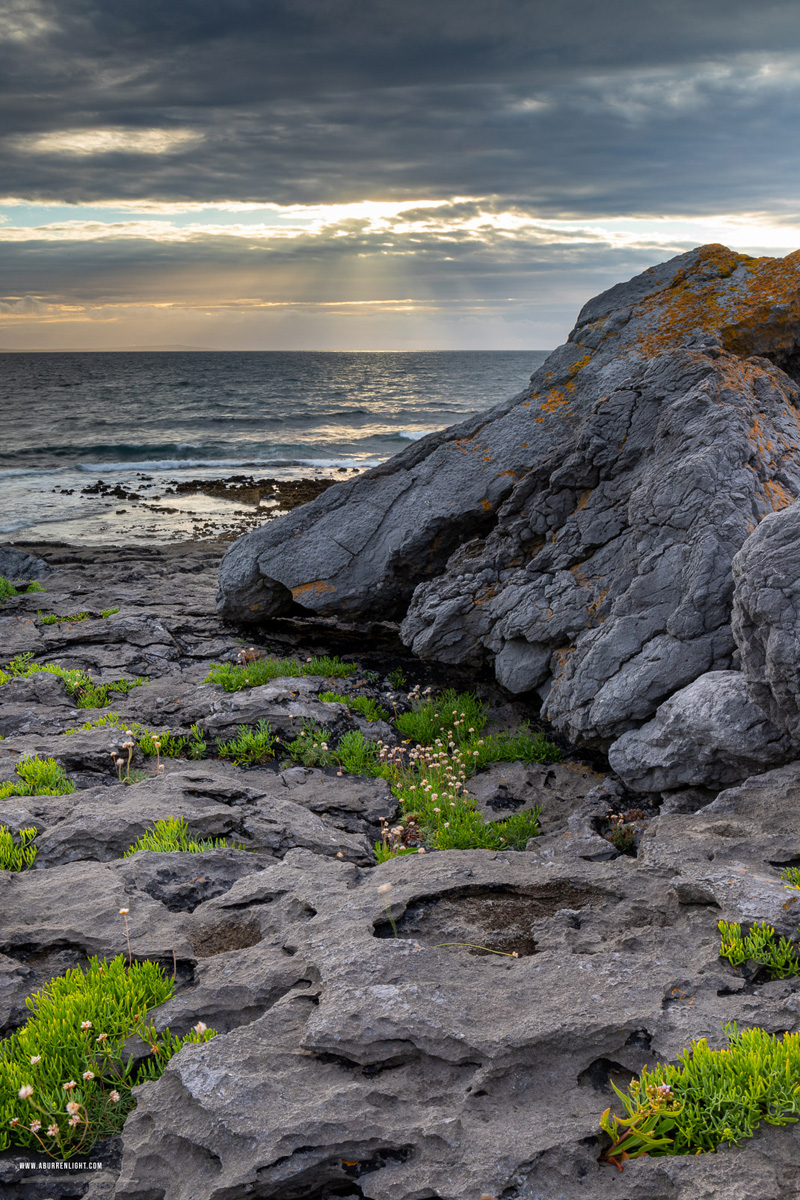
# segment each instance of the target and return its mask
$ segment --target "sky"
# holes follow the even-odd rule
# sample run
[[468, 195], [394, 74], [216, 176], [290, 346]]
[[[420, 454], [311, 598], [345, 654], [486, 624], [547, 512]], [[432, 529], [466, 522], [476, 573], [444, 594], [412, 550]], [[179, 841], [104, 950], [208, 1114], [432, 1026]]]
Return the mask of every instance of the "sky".
[[102, 349], [180, 346], [228, 350], [549, 349], [564, 340], [585, 300], [610, 285], [695, 245], [715, 240], [751, 254], [782, 255], [800, 247], [800, 3], [786, 0], [391, 0], [3, 0], [0, 21], [0, 349]]

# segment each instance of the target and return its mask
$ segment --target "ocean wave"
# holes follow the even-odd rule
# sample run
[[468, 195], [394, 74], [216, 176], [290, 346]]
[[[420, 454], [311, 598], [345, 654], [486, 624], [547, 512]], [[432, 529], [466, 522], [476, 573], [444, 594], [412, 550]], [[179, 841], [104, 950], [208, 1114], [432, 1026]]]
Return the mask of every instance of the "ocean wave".
[[111, 473], [128, 473], [142, 471], [153, 473], [209, 469], [229, 471], [255, 470], [263, 471], [275, 468], [316, 467], [324, 468], [345, 467], [359, 468], [377, 465], [384, 460], [377, 458], [341, 457], [337, 458], [278, 458], [235, 460], [183, 459], [161, 459], [132, 462], [102, 462], [77, 464], [76, 469], [83, 474], [100, 476]]
[[19, 478], [29, 476], [53, 475], [63, 473], [63, 467], [43, 467], [25, 466], [27, 467], [9, 468], [0, 470], [0, 479], [8, 479]]
[[421, 439], [436, 431], [433, 429], [425, 429], [417, 431], [407, 430], [399, 430], [395, 431], [394, 436], [402, 440], [415, 441]]

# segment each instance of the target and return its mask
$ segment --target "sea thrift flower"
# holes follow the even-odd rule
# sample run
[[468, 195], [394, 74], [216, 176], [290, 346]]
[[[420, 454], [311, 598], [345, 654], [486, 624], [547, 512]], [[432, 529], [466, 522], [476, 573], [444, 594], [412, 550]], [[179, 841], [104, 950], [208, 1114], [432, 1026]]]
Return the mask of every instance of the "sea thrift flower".
[[94, 1079], [94, 1072], [88, 1070], [82, 1074], [83, 1081], [88, 1081]]
[[206, 1032], [208, 1027], [202, 1022], [198, 1022], [193, 1028], [198, 1035], [202, 1035]]
[[18, 1097], [23, 1100], [29, 1099], [32, 1095], [34, 1090], [31, 1085], [26, 1084], [21, 1087], [18, 1092]]
[[48, 1136], [53, 1137], [57, 1137], [59, 1133], [59, 1129], [56, 1124], [52, 1124], [48, 1127], [47, 1132]]
[[80, 1106], [78, 1102], [74, 1101], [69, 1101], [66, 1106], [67, 1112], [73, 1115], [77, 1114], [80, 1110]]
[[81, 1118], [77, 1114], [69, 1118], [68, 1125], [73, 1127], [80, 1123]]
[[101, 1043], [105, 1041], [108, 1037], [107, 1033], [102, 1033], [96, 1037], [96, 1042]]
[[41, 1060], [41, 1055], [35, 1055], [30, 1058], [31, 1065], [37, 1065]]
[[120, 1094], [115, 1090], [109, 1094], [109, 1098], [111, 1102], [115, 1104], [119, 1102], [120, 1098]]
[[80, 1026], [81, 1030], [87, 1030], [92, 1028], [92, 1022], [88, 1021], [83, 1021]]
[[77, 1081], [72, 1080], [62, 1085], [64, 1091], [70, 1091], [77, 1087]]
[[9, 1122], [10, 1127], [14, 1127], [20, 1123], [20, 1119], [16, 1117], [12, 1118]]

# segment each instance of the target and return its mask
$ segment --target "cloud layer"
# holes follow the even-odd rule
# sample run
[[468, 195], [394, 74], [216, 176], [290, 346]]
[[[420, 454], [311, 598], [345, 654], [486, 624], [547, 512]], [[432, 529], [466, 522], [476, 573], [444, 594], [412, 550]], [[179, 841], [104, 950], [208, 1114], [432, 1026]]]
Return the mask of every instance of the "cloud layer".
[[530, 333], [522, 345], [546, 345], [562, 336], [587, 294], [716, 232], [738, 246], [783, 252], [795, 246], [800, 164], [794, 152], [800, 93], [800, 9], [794, 2], [620, 0], [600, 7], [591, 0], [408, 0], [402, 6], [382, 0], [176, 0], [8, 0], [0, 19], [1, 177], [8, 204], [0, 203], [3, 270], [0, 345], [61, 344], [82, 325], [89, 337], [122, 340], [135, 305], [161, 306], [161, 320], [208, 340], [215, 323], [197, 313], [218, 311], [221, 340], [286, 338], [275, 314], [293, 304], [318, 315], [297, 326], [317, 339], [343, 327], [327, 311], [332, 306], [369, 305], [379, 324], [363, 319], [366, 340], [432, 336], [459, 341], [458, 322], [484, 312], [486, 337], [519, 345], [528, 305]]

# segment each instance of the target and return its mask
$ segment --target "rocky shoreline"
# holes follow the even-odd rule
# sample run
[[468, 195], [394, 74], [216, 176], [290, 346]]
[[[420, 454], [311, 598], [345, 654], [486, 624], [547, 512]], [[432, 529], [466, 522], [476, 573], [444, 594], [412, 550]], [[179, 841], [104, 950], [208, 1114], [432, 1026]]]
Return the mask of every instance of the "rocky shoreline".
[[[385, 781], [297, 767], [239, 768], [218, 759], [169, 759], [162, 773], [138, 756], [147, 777], [128, 786], [118, 782], [110, 758], [113, 728], [66, 733], [105, 711], [75, 708], [58, 678], [40, 674], [0, 687], [0, 780], [9, 780], [24, 755], [54, 756], [78, 786], [72, 795], [3, 799], [3, 824], [40, 829], [34, 870], [2, 874], [2, 1021], [7, 1034], [25, 1018], [24, 998], [51, 977], [95, 954], [111, 957], [126, 950], [120, 909], [129, 908], [131, 953], [177, 967], [177, 993], [153, 1017], [182, 1035], [199, 1019], [220, 1031], [210, 1043], [182, 1050], [158, 1082], [144, 1085], [121, 1138], [97, 1147], [84, 1171], [40, 1168], [41, 1154], [0, 1154], [2, 1194], [26, 1200], [62, 1197], [192, 1200], [202, 1197], [479, 1197], [652, 1200], [722, 1196], [789, 1200], [800, 1144], [794, 1128], [761, 1130], [749, 1145], [698, 1159], [639, 1159], [619, 1172], [597, 1160], [606, 1143], [597, 1122], [620, 1086], [646, 1065], [673, 1059], [699, 1035], [721, 1046], [723, 1021], [783, 1031], [799, 1022], [798, 981], [758, 982], [720, 960], [717, 922], [768, 920], [789, 935], [798, 921], [778, 871], [800, 848], [800, 764], [794, 763], [711, 798], [695, 790], [638, 796], [573, 753], [555, 765], [494, 764], [472, 786], [488, 817], [541, 805], [543, 833], [524, 852], [446, 851], [374, 865], [373, 842], [397, 808]], [[149, 680], [113, 703], [124, 720], [184, 733], [194, 721], [227, 734], [264, 716], [286, 733], [302, 715], [342, 722], [316, 699], [326, 681], [288, 679], [232, 696], [203, 681], [212, 661], [235, 661], [243, 639], [213, 611], [221, 546], [199, 544], [147, 549], [30, 548], [50, 568], [40, 574], [45, 593], [13, 597], [0, 611], [4, 659], [21, 654], [91, 672], [98, 682], [143, 675]], [[198, 835], [244, 841], [249, 849], [119, 857], [154, 819], [183, 816]], [[622, 854], [602, 835], [613, 812], [644, 804], [636, 853]], [[518, 720], [527, 707], [479, 683], [500, 726]], [[118, 608], [111, 617], [43, 626], [36, 613]], [[317, 629], [312, 645], [295, 630], [295, 651], [317, 653], [320, 640], [354, 637], [352, 630]], [[371, 661], [393, 662], [391, 628]], [[397, 938], [388, 927], [383, 885], [389, 884]], [[504, 951], [486, 955], [444, 942], [470, 943]]]
[[[725, 1026], [780, 1035], [800, 1028], [800, 962], [797, 955], [800, 837], [800, 391], [795, 377], [800, 336], [800, 257], [754, 260], [712, 245], [660, 265], [588, 303], [566, 345], [554, 352], [519, 397], [472, 422], [422, 439], [390, 462], [343, 483], [237, 541], [98, 548], [23, 546], [0, 552], [0, 576], [40, 580], [46, 593], [17, 592], [0, 609], [1, 666], [18, 661], [0, 677], [0, 821], [16, 833], [36, 827], [37, 856], [30, 870], [0, 872], [0, 1022], [8, 1035], [26, 1018], [25, 998], [53, 977], [95, 955], [154, 960], [175, 978], [174, 995], [153, 1010], [154, 1036], [217, 1033], [180, 1049], [158, 1079], [142, 1084], [122, 1132], [82, 1174], [39, 1169], [37, 1154], [0, 1153], [0, 1182], [12, 1200], [246, 1200], [796, 1200], [800, 1149], [798, 1125], [762, 1125], [738, 1146], [719, 1128], [716, 1153], [608, 1160], [600, 1116], [644, 1069], [675, 1061], [698, 1039], [726, 1048]], [[556, 739], [538, 758], [490, 761], [467, 779], [471, 839], [456, 844], [433, 793], [406, 802], [393, 777], [345, 767], [341, 746], [381, 740], [385, 756], [411, 754], [403, 723], [414, 696], [448, 687], [477, 692], [497, 745], [526, 719]], [[735, 962], [721, 955], [720, 921], [780, 939], [787, 971], [778, 979], [758, 948]], [[167, 817], [209, 843], [197, 852], [129, 848]], [[48, 795], [14, 788], [22, 764], [51, 757], [72, 782]], [[431, 753], [455, 762], [460, 736], [449, 730]], [[381, 852], [388, 827], [403, 829], [402, 856]], [[312, 658], [331, 654], [350, 660], [347, 679]], [[273, 654], [297, 659], [292, 673], [261, 670]], [[313, 726], [313, 744], [275, 757]], [[436, 814], [436, 836], [420, 834], [426, 814]], [[463, 741], [480, 762], [485, 740]]]
[[[157, 476], [140, 471], [123, 478], [104, 477], [99, 464], [97, 480], [78, 489], [60, 486], [52, 489], [54, 493], [77, 497], [90, 510], [97, 527], [92, 537], [95, 544], [128, 543], [135, 529], [135, 539], [169, 544], [174, 541], [232, 541], [260, 526], [264, 521], [286, 513], [314, 499], [339, 480], [327, 475], [293, 479], [239, 474], [189, 479], [172, 478], [169, 474]], [[340, 468], [334, 473], [347, 477], [355, 473], [352, 469]]]

